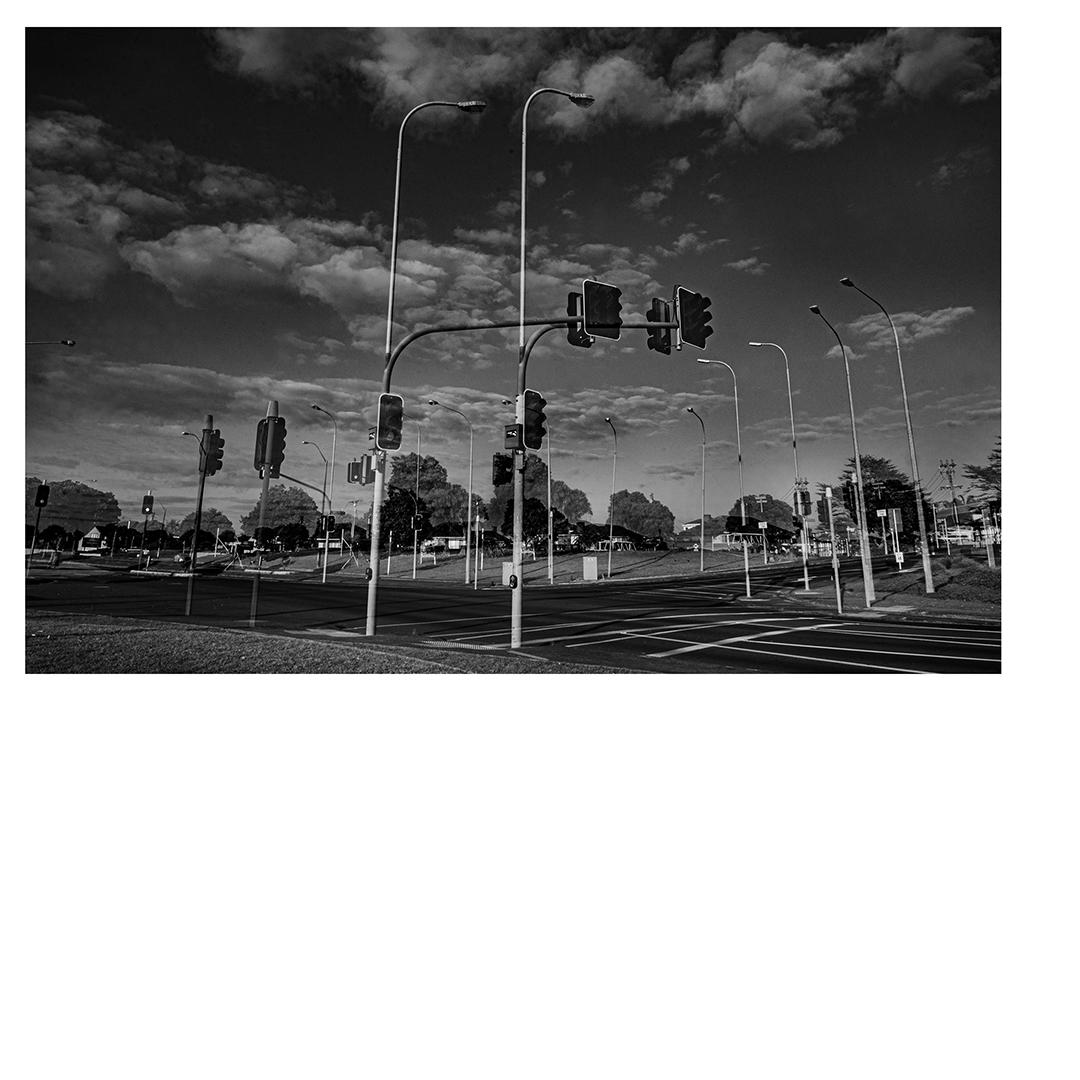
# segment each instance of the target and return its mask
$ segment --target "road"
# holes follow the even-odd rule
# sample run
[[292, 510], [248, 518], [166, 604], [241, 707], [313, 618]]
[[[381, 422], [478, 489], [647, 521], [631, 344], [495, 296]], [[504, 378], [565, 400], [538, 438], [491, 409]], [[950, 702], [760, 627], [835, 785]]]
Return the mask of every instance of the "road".
[[[999, 673], [1001, 668], [1000, 623], [946, 619], [912, 621], [859, 610], [844, 615], [807, 609], [790, 586], [801, 581], [801, 568], [784, 566], [755, 573], [752, 598], [745, 598], [741, 571], [679, 579], [528, 587], [524, 604], [523, 651], [582, 664], [618, 665], [635, 671], [673, 673], [767, 672], [886, 672]], [[247, 627], [252, 589], [251, 575], [200, 577], [195, 583], [191, 619], [184, 618], [187, 583], [184, 579], [109, 572], [35, 570], [26, 588], [28, 608]], [[474, 590], [463, 585], [384, 580], [380, 582], [378, 635], [388, 640], [429, 641], [464, 650], [508, 648], [511, 598], [505, 588]], [[258, 628], [307, 639], [359, 643], [364, 639], [367, 587], [362, 579], [301, 580], [264, 576], [259, 588]]]

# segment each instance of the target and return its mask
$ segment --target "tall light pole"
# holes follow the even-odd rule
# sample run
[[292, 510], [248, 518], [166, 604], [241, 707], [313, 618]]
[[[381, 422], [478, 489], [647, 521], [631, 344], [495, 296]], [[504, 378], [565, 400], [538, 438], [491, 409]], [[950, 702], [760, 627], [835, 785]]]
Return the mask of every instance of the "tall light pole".
[[745, 593], [748, 598], [751, 594], [748, 547], [745, 537], [746, 516], [743, 471], [743, 463], [741, 447], [741, 430], [740, 426], [736, 374], [733, 368], [724, 361], [699, 358], [697, 362], [708, 364], [716, 363], [727, 368], [732, 375], [735, 416], [740, 495], [740, 508], [741, 524], [743, 528], [743, 539], [742, 543], [744, 559]]
[[810, 589], [808, 569], [808, 549], [806, 523], [805, 516], [800, 513], [801, 508], [800, 487], [802, 480], [799, 470], [795, 427], [789, 365], [786, 351], [779, 345], [772, 342], [751, 342], [747, 343], [752, 347], [772, 347], [779, 350], [784, 360], [789, 406], [789, 411], [795, 474], [795, 500], [801, 523], [800, 535], [802, 560], [804, 573], [804, 588], [806, 592]]
[[431, 398], [428, 404], [454, 413], [464, 419], [469, 429], [470, 439], [468, 481], [468, 494], [465, 521], [465, 567], [464, 582], [467, 586], [469, 579], [471, 522], [473, 482], [474, 444], [474, 432], [472, 424], [464, 413], [457, 409], [441, 403]]
[[[519, 309], [519, 343], [518, 370], [523, 370], [525, 354], [526, 246], [527, 129], [528, 110], [533, 100], [541, 94], [551, 93], [566, 97], [579, 107], [588, 108], [595, 100], [587, 94], [546, 87], [533, 90], [523, 106], [521, 136], [520, 210]], [[511, 631], [511, 648], [520, 648], [523, 607], [523, 583], [522, 554], [524, 470], [525, 450], [515, 450], [512, 455], [514, 463], [513, 476], [514, 483], [512, 573], [515, 583], [512, 590]], [[524, 393], [517, 393], [515, 407], [515, 422], [524, 429]]]
[[704, 421], [692, 406], [687, 408], [687, 412], [694, 415], [699, 421], [702, 431], [702, 441], [701, 445], [702, 455], [701, 488], [700, 542], [700, 572], [704, 572], [705, 528], [704, 524], [705, 510], [705, 468], [706, 434]]
[[[405, 115], [400, 126], [397, 145], [389, 275], [389, 289], [385, 344], [385, 364], [390, 364], [396, 279], [397, 237], [399, 214], [403, 138], [406, 124], [413, 115], [424, 108], [439, 106], [456, 108], [465, 112], [481, 112], [487, 104], [479, 99], [455, 102], [441, 101], [424, 102], [416, 106]], [[368, 571], [369, 575], [365, 632], [367, 636], [375, 635], [375, 625], [378, 567], [378, 553], [381, 519], [381, 504], [385, 485], [386, 453], [378, 450], [375, 454], [375, 480], [372, 499], [371, 528]]]
[[617, 432], [613, 423], [609, 417], [605, 417], [603, 421], [610, 426], [614, 436], [613, 457], [612, 490], [609, 514], [609, 537], [608, 566], [607, 575], [609, 581], [611, 577], [611, 573], [613, 542], [613, 534], [616, 481], [617, 453]]
[[880, 302], [854, 283], [851, 278], [845, 277], [839, 282], [844, 286], [853, 288], [877, 306], [885, 315], [893, 332], [900, 380], [912, 477], [915, 494], [917, 520], [919, 531], [926, 594], [935, 593], [923, 506], [921, 483], [918, 470], [917, 459], [897, 329], [889, 313]]
[[[330, 468], [329, 491], [327, 495], [327, 516], [333, 516], [333, 508], [332, 499], [336, 456], [337, 424], [336, 419], [328, 410], [316, 403], [312, 403], [311, 408], [324, 414], [330, 419], [333, 425], [333, 438]], [[328, 520], [324, 524], [326, 531], [326, 537], [325, 556], [323, 565], [322, 584], [326, 581], [328, 557], [329, 529]]]
[[841, 348], [845, 368], [852, 435], [856, 484], [856, 503], [860, 541], [860, 548], [866, 607], [870, 607], [876, 598], [874, 588], [866, 518], [866, 510], [859, 448], [858, 444], [849, 365], [845, 347], [837, 331], [821, 312], [819, 305], [811, 305], [809, 310], [823, 320], [833, 333]]
[[414, 545], [412, 578], [416, 581], [417, 573], [418, 543], [419, 530], [416, 526], [416, 519], [419, 515], [419, 488], [422, 434], [422, 425], [417, 422], [417, 440], [415, 486], [414, 502], [415, 506], [413, 529]]
[[324, 543], [323, 562], [324, 572], [328, 557], [328, 550], [329, 528], [326, 518], [326, 504], [327, 470], [328, 465], [326, 457], [317, 443], [309, 440], [303, 440], [302, 445], [313, 445], [324, 462], [324, 478], [322, 488], [322, 497], [320, 514], [324, 531]]

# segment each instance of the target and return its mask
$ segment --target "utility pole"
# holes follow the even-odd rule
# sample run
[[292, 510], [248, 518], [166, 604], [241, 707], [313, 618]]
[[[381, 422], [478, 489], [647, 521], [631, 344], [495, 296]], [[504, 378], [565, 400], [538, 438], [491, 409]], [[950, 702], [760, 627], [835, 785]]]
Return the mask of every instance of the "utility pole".
[[958, 525], [958, 517], [956, 507], [956, 503], [954, 481], [954, 475], [956, 464], [955, 460], [948, 459], [946, 460], [939, 460], [939, 467], [945, 472], [950, 493], [954, 516], [954, 523]]
[[842, 614], [842, 594], [839, 571], [839, 563], [832, 502], [832, 488], [827, 486], [825, 490], [825, 499], [828, 510], [828, 520], [830, 540], [831, 555], [838, 614]]

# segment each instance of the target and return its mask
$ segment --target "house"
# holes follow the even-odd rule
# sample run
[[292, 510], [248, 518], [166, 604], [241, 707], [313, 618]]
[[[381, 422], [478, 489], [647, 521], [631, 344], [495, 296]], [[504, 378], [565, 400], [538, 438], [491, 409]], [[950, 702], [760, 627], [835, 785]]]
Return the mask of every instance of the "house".
[[104, 546], [103, 541], [103, 535], [101, 529], [95, 525], [83, 536], [79, 540], [77, 549], [80, 554], [97, 555], [101, 555]]

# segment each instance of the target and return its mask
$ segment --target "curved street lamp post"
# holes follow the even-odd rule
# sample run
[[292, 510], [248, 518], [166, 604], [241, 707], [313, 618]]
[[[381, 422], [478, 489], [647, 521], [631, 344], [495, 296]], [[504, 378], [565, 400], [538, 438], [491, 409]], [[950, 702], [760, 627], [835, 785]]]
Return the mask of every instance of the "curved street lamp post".
[[701, 446], [702, 456], [701, 489], [700, 532], [700, 572], [704, 572], [705, 528], [704, 524], [705, 510], [705, 468], [706, 434], [704, 422], [691, 405], [687, 408], [687, 412], [694, 415], [699, 421], [702, 431], [702, 441]]
[[845, 277], [840, 280], [841, 285], [855, 289], [878, 307], [886, 317], [893, 332], [897, 358], [913, 484], [915, 493], [916, 511], [920, 539], [925, 589], [927, 594], [935, 592], [930, 561], [930, 554], [923, 507], [922, 489], [918, 469], [916, 452], [897, 329], [889, 313], [880, 302], [854, 283], [851, 278]]
[[788, 357], [784, 349], [778, 344], [771, 342], [752, 342], [747, 343], [752, 347], [772, 347], [779, 350], [784, 359], [789, 407], [795, 474], [794, 500], [796, 504], [801, 526], [800, 533], [802, 559], [804, 575], [804, 591], [810, 591], [808, 567], [808, 547], [806, 517], [800, 513], [801, 507], [800, 486], [803, 482], [799, 472], [793, 405]]
[[[465, 112], [482, 112], [487, 103], [479, 100], [466, 100], [454, 102], [440, 100], [421, 103], [408, 112], [400, 125], [397, 145], [389, 275], [389, 282], [385, 345], [385, 364], [390, 365], [395, 293], [397, 248], [403, 139], [406, 123], [414, 114], [423, 109], [438, 106], [456, 108]], [[375, 451], [375, 479], [372, 498], [371, 529], [368, 572], [369, 576], [365, 632], [367, 636], [374, 636], [378, 572], [378, 549], [380, 534], [382, 497], [385, 484], [386, 452]]]
[[837, 331], [822, 313], [818, 305], [810, 305], [810, 311], [819, 317], [831, 330], [840, 345], [844, 362], [848, 395], [853, 447], [856, 483], [856, 503], [863, 579], [866, 606], [870, 607], [876, 598], [874, 588], [871, 559], [867, 529], [866, 512], [860, 456], [852, 392], [850, 370], [845, 347]]
[[743, 466], [736, 373], [732, 367], [724, 361], [699, 358], [697, 362], [707, 364], [718, 364], [727, 368], [733, 378], [733, 388], [739, 476], [741, 524], [744, 530], [742, 543], [744, 558], [745, 595], [750, 598], [751, 592], [748, 547], [745, 537], [746, 515], [743, 473]]
[[473, 468], [474, 456], [473, 452], [474, 440], [473, 426], [464, 413], [453, 407], [443, 404], [436, 400], [429, 399], [428, 404], [454, 413], [464, 419], [469, 429], [470, 440], [469, 450], [468, 492], [465, 520], [465, 566], [464, 583], [468, 586], [469, 580], [471, 522], [473, 482]]

